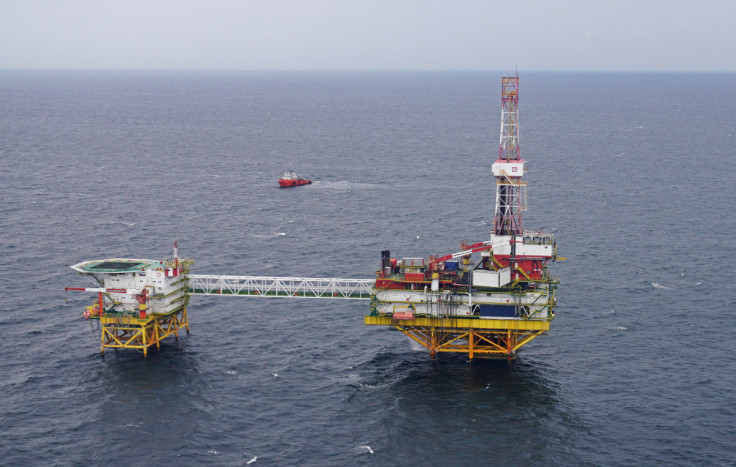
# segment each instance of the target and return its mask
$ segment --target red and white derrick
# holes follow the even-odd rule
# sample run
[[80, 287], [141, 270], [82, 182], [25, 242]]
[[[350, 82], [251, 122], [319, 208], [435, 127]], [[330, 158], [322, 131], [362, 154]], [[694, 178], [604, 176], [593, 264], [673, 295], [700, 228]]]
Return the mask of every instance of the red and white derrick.
[[491, 242], [493, 246], [493, 258], [499, 267], [511, 267], [511, 280], [532, 281], [541, 279], [546, 262], [555, 256], [555, 244], [553, 235], [539, 232], [523, 232], [522, 212], [526, 210], [526, 183], [523, 179], [526, 169], [525, 163], [521, 156], [520, 149], [518, 105], [519, 99], [519, 77], [502, 77], [502, 113], [498, 159], [492, 164], [492, 172], [496, 180], [496, 201]]
[[493, 236], [509, 236], [522, 234], [522, 212], [525, 208], [522, 197], [524, 184], [522, 178], [525, 172], [525, 163], [520, 155], [519, 138], [518, 104], [519, 96], [519, 81], [518, 77], [502, 77], [502, 113], [499, 152], [499, 156], [492, 166], [492, 171], [497, 183], [495, 215], [493, 225]]
[[[555, 254], [555, 243], [553, 235], [540, 232], [523, 232], [522, 212], [526, 210], [526, 183], [523, 179], [527, 167], [521, 156], [520, 149], [518, 105], [519, 101], [519, 76], [502, 77], [502, 112], [498, 158], [492, 165], [492, 172], [496, 182], [496, 197], [491, 240], [470, 245], [463, 243], [461, 247], [463, 251], [439, 257], [430, 256], [427, 266], [424, 270], [425, 277], [417, 278], [417, 273], [405, 274], [404, 280], [385, 280], [388, 275], [384, 266], [376, 284], [377, 288], [400, 289], [411, 283], [429, 279], [432, 272], [444, 270], [443, 263], [455, 259], [463, 258], [464, 266], [468, 267], [471, 254], [481, 252], [484, 258], [482, 265], [476, 269], [475, 273], [480, 284], [495, 283], [498, 288], [514, 281], [531, 282], [543, 280], [545, 265]], [[489, 282], [483, 279], [484, 275], [488, 275], [489, 270], [500, 275]]]

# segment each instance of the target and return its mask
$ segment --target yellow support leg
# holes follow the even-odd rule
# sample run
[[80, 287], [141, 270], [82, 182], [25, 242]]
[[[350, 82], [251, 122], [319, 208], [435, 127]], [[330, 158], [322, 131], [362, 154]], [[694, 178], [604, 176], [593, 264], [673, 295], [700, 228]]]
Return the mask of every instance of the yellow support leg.
[[430, 355], [433, 360], [436, 356], [437, 350], [437, 341], [436, 328], [432, 326], [430, 333]]
[[141, 331], [142, 337], [142, 346], [143, 350], [144, 358], [147, 358], [147, 351], [148, 347], [146, 344], [146, 331], [145, 327], [142, 327]]
[[150, 330], [150, 340], [149, 347], [155, 344], [157, 349], [160, 350], [160, 341], [161, 339], [159, 330], [161, 330], [159, 322], [156, 320], [151, 323]]
[[475, 333], [471, 330], [468, 335], [468, 340], [469, 346], [468, 355], [470, 360], [472, 360], [474, 356], [474, 339]]

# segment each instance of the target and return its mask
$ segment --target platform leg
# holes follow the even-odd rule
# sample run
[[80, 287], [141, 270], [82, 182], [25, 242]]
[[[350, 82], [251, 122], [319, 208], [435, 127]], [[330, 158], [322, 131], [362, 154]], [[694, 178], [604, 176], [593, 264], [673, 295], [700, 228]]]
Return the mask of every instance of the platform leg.
[[145, 324], [144, 323], [141, 327], [142, 349], [143, 347], [144, 358], [147, 358], [147, 348], [148, 350], [147, 341], [147, 332]]
[[474, 356], [474, 332], [470, 331], [468, 335], [469, 351], [468, 350], [469, 360], [472, 360]]
[[185, 326], [187, 334], [188, 336], [189, 334], [189, 327], [188, 320], [187, 311], [186, 307], [184, 307], [182, 313], [183, 322]]
[[156, 320], [154, 323], [154, 335], [156, 340], [156, 344], [157, 350], [161, 351], [160, 350], [160, 335], [159, 330], [160, 326], [158, 322]]

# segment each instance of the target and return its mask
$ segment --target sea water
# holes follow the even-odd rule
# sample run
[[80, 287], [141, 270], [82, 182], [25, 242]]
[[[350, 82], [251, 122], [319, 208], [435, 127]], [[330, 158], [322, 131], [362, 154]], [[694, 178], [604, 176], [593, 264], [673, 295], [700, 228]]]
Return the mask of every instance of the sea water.
[[[498, 152], [501, 73], [4, 72], [0, 72], [0, 291], [0, 343], [0, 455], [4, 464], [261, 465], [592, 465], [735, 464], [736, 402], [734, 249], [736, 170], [736, 75], [721, 74], [520, 73], [521, 156], [528, 162], [529, 210], [524, 213], [524, 228], [554, 232], [565, 261], [550, 264], [559, 280], [558, 313], [549, 333], [525, 346], [513, 364], [442, 354], [435, 360], [399, 332], [363, 324], [367, 301], [193, 297], [189, 309], [191, 335], [166, 341], [146, 358], [136, 351], [99, 351], [99, 335], [81, 315], [94, 297], [64, 293], [64, 287], [93, 285], [68, 267], [83, 260], [123, 257], [168, 258], [175, 238], [197, 274], [370, 278], [379, 267], [381, 249], [412, 258], [458, 251], [461, 241], [488, 240], [496, 186], [489, 169]], [[288, 168], [315, 181], [311, 186], [279, 190], [276, 178]]]

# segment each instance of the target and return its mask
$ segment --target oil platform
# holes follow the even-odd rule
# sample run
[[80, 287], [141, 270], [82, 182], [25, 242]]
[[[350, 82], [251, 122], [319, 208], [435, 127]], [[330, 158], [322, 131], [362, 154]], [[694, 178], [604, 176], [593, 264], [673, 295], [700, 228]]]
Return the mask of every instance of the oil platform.
[[189, 269], [193, 260], [179, 258], [175, 242], [173, 259], [162, 261], [142, 259], [114, 259], [87, 261], [70, 266], [81, 274], [92, 278], [98, 287], [67, 287], [65, 291], [79, 291], [94, 292], [98, 294], [96, 302], [86, 308], [83, 314], [85, 318], [99, 321], [101, 352], [108, 348], [125, 348], [142, 350], [146, 357], [149, 347], [156, 345], [160, 350], [160, 340], [172, 335], [176, 337], [182, 329], [189, 333], [187, 310], [189, 299]]
[[502, 77], [502, 111], [499, 152], [491, 171], [496, 183], [495, 211], [490, 239], [472, 244], [463, 241], [458, 252], [441, 256], [393, 258], [389, 250], [381, 252], [380, 268], [375, 279], [352, 279], [200, 275], [190, 274], [192, 259], [179, 259], [175, 243], [173, 258], [165, 261], [122, 259], [88, 261], [71, 266], [81, 274], [90, 276], [98, 283], [96, 288], [70, 288], [66, 290], [97, 292], [97, 302], [85, 309], [84, 316], [100, 322], [101, 348], [139, 348], [146, 356], [149, 347], [172, 335], [176, 338], [181, 330], [189, 331], [186, 309], [191, 295], [243, 296], [264, 298], [277, 297], [368, 300], [370, 313], [363, 318], [366, 325], [390, 326], [427, 348], [432, 358], [441, 352], [464, 353], [470, 358], [515, 358], [520, 348], [549, 330], [551, 321], [555, 316], [557, 282], [548, 271], [548, 262], [557, 260], [557, 245], [553, 234], [522, 229], [522, 213], [527, 206], [526, 165], [519, 150], [519, 77]]
[[557, 281], [553, 279], [547, 268], [547, 263], [556, 259], [557, 246], [553, 234], [522, 229], [522, 214], [527, 204], [526, 182], [522, 180], [527, 168], [520, 154], [518, 109], [519, 95], [519, 77], [502, 77], [502, 114], [498, 159], [491, 165], [496, 184], [495, 212], [490, 240], [471, 244], [461, 243], [461, 251], [438, 257], [393, 259], [388, 250], [382, 252], [381, 265], [371, 298], [370, 315], [365, 317], [365, 324], [393, 326], [428, 349], [432, 356], [439, 352], [467, 353], [469, 358], [479, 357], [514, 358], [521, 347], [548, 330], [555, 313]]

